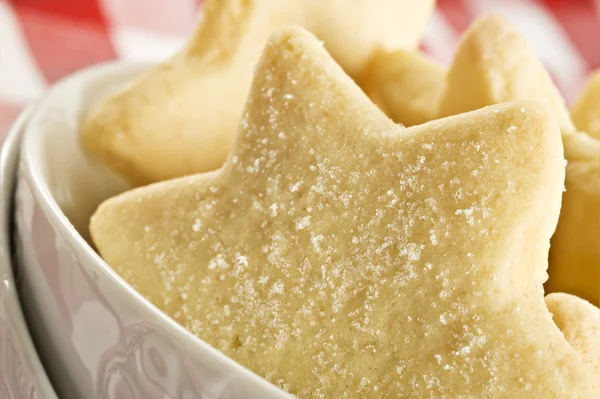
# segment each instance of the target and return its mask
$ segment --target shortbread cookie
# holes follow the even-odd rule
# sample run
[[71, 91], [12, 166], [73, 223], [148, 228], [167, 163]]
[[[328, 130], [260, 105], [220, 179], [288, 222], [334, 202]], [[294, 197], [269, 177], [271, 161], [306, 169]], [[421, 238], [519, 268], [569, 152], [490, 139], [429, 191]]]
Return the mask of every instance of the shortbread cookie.
[[574, 124], [579, 130], [584, 131], [593, 137], [600, 140], [600, 68], [591, 74], [585, 87], [578, 99], [571, 109], [571, 114]]
[[170, 60], [151, 69], [124, 91], [112, 97], [89, 117], [83, 128], [83, 142], [89, 152], [135, 183], [142, 184], [215, 169], [221, 166], [228, 155], [250, 85], [254, 67], [266, 40], [274, 29], [292, 23], [305, 26], [323, 40], [328, 49], [352, 77], [358, 77], [375, 52], [382, 49], [415, 48], [434, 0], [206, 0], [202, 22], [186, 48]]
[[[369, 78], [364, 89], [380, 107], [397, 122], [404, 123], [402, 119], [409, 119], [416, 114], [420, 124], [441, 117], [453, 115], [504, 102], [521, 100], [547, 102], [557, 117], [564, 133], [575, 133], [575, 128], [565, 107], [564, 101], [547, 72], [524, 37], [502, 17], [493, 15], [480, 18], [464, 33], [451, 66], [447, 74], [442, 68], [423, 57], [404, 51], [385, 53], [378, 56], [368, 74]], [[406, 117], [406, 109], [411, 111]], [[419, 100], [411, 102], [412, 97]]]
[[[447, 74], [446, 87], [440, 103], [440, 116], [456, 114], [507, 101], [530, 100], [548, 104], [561, 127], [566, 157], [568, 161], [566, 176], [566, 186], [560, 220], [551, 245], [548, 290], [575, 294], [597, 305], [600, 299], [600, 142], [583, 133], [577, 133], [563, 100], [544, 68], [524, 38], [503, 18], [494, 16], [480, 18], [464, 34], [451, 66]], [[506, 126], [507, 133], [514, 133], [518, 126]]]
[[445, 73], [442, 67], [418, 52], [403, 50], [398, 51], [382, 53], [374, 59], [367, 72], [363, 88], [372, 100], [391, 118], [396, 122], [408, 126], [418, 125], [436, 119], [439, 100], [443, 92], [445, 84]]
[[600, 382], [600, 309], [586, 301], [571, 295], [559, 293], [555, 293], [547, 296], [546, 301], [548, 307], [553, 316], [554, 321], [565, 336], [567, 340], [591, 369], [596, 380]]
[[[532, 398], [595, 397], [597, 386], [587, 366], [557, 328], [544, 302], [543, 289], [549, 240], [558, 219], [564, 175], [564, 164], [559, 129], [544, 106], [532, 103], [505, 104], [409, 128], [398, 127], [377, 108], [322, 48], [317, 39], [300, 28], [286, 28], [272, 36], [259, 62], [232, 154], [221, 170], [138, 188], [101, 204], [90, 224], [93, 238], [103, 258], [144, 296], [195, 334], [245, 366], [299, 397], [449, 397]], [[506, 126], [518, 127], [507, 133]]]
[[574, 133], [575, 129], [565, 105], [564, 100], [552, 82], [551, 78], [527, 41], [515, 28], [502, 17], [493, 15], [482, 17], [475, 21], [463, 35], [451, 66], [447, 73], [446, 87], [439, 106], [439, 118], [477, 109], [489, 105], [510, 101], [537, 101], [547, 103], [560, 124], [563, 134]]
[[[595, 304], [599, 304], [600, 278], [600, 194], [600, 142], [576, 131], [562, 98], [545, 70], [524, 38], [510, 24], [500, 17], [484, 17], [475, 22], [464, 35], [451, 67], [447, 74], [446, 90], [440, 104], [440, 116], [469, 111], [491, 104], [519, 100], [531, 100], [548, 103], [561, 127], [567, 161], [566, 186], [560, 220], [551, 246], [548, 290], [566, 292], [580, 296]], [[512, 131], [514, 127], [510, 126], [506, 129]]]

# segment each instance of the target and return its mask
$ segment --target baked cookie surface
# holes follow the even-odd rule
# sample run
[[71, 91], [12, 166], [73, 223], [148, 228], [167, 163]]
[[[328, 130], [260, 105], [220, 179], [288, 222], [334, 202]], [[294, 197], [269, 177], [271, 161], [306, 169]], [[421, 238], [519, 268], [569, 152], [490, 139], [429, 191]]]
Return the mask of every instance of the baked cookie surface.
[[[520, 33], [501, 16], [487, 16], [479, 19], [464, 33], [451, 66], [445, 74], [445, 84], [441, 87], [437, 85], [421, 86], [415, 83], [421, 81], [432, 82], [444, 79], [444, 71], [439, 68], [426, 66], [421, 63], [411, 63], [410, 73], [421, 77], [409, 79], [410, 87], [418, 92], [407, 98], [404, 93], [395, 93], [393, 89], [403, 90], [401, 86], [394, 86], [398, 80], [397, 74], [405, 73], [407, 63], [397, 66], [396, 71], [376, 71], [379, 79], [372, 80], [380, 88], [376, 92], [387, 107], [386, 111], [397, 121], [408, 111], [411, 115], [431, 116], [435, 110], [439, 118], [509, 101], [535, 101], [548, 105], [561, 128], [565, 156], [568, 161], [564, 194], [560, 220], [552, 242], [550, 257], [549, 280], [545, 287], [551, 292], [566, 292], [580, 296], [596, 305], [600, 304], [600, 201], [600, 141], [593, 137], [594, 133], [576, 132], [578, 128], [589, 128], [593, 131], [599, 111], [600, 82], [597, 74], [592, 76], [580, 99], [572, 111], [572, 115], [577, 118], [577, 127], [573, 124], [563, 99], [531, 47]], [[403, 107], [398, 99], [407, 100], [411, 98], [429, 98], [429, 101], [413, 101], [411, 107]], [[397, 63], [402, 59], [392, 53], [387, 56]], [[508, 130], [512, 131], [518, 127], [509, 126]], [[393, 108], [397, 104], [401, 111]]]
[[358, 77], [376, 51], [404, 47], [415, 48], [433, 6], [434, 0], [206, 0], [201, 21], [186, 48], [168, 61], [150, 69], [123, 91], [111, 97], [88, 117], [83, 128], [82, 141], [88, 152], [128, 179], [140, 185], [219, 168], [223, 165], [230, 150], [252, 79], [253, 70], [267, 39], [274, 29], [290, 24], [302, 25], [319, 37], [336, 59], [351, 76]]
[[253, 371], [299, 397], [457, 397], [532, 398], [593, 397], [599, 392], [591, 371], [556, 326], [543, 298], [549, 240], [558, 219], [565, 170], [559, 128], [545, 107], [531, 103], [504, 104], [406, 129], [400, 128], [377, 109], [310, 34], [296, 27], [274, 33], [259, 62], [232, 154], [221, 170], [152, 185], [117, 196], [101, 205], [91, 221], [91, 234], [103, 258], [144, 296], [192, 332]]

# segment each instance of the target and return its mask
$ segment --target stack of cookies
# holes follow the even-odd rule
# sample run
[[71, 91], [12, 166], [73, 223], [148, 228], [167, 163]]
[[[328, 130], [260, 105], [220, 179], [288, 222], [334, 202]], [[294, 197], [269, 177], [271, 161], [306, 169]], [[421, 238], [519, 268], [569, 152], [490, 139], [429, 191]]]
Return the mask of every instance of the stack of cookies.
[[201, 23], [186, 48], [170, 60], [152, 68], [87, 116], [81, 141], [90, 154], [140, 187], [103, 202], [89, 224], [95, 245], [106, 262], [146, 298], [194, 334], [254, 372], [298, 397], [339, 398], [419, 397], [600, 398], [600, 338], [599, 297], [600, 89], [597, 74], [570, 112], [528, 43], [507, 21], [495, 15], [479, 19], [465, 33], [451, 66], [446, 70], [415, 50], [434, 1], [413, 0], [287, 1], [208, 0]]

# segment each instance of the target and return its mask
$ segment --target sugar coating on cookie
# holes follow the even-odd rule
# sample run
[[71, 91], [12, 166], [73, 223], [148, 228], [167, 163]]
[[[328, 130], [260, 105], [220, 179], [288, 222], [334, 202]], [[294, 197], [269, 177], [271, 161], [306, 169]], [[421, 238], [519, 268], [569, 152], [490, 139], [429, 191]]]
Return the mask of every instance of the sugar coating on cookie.
[[396, 50], [398, 51], [381, 53], [373, 60], [368, 69], [363, 87], [368, 96], [391, 118], [396, 122], [408, 126], [418, 125], [437, 118], [438, 104], [445, 85], [445, 72], [442, 67], [418, 52], [406, 50]]
[[82, 141], [89, 153], [136, 184], [144, 184], [216, 169], [222, 166], [230, 150], [252, 79], [253, 70], [267, 39], [274, 29], [290, 24], [303, 25], [319, 37], [343, 68], [357, 79], [375, 52], [384, 49], [415, 48], [433, 6], [434, 0], [206, 0], [203, 7], [203, 17], [196, 32], [185, 49], [166, 62], [153, 67], [127, 88], [111, 97], [87, 117], [82, 132]]
[[[596, 305], [600, 303], [600, 245], [600, 207], [599, 203], [600, 183], [600, 141], [585, 133], [577, 132], [562, 98], [545, 69], [523, 36], [507, 20], [497, 16], [487, 16], [479, 19], [464, 33], [451, 66], [446, 74], [446, 85], [440, 101], [438, 117], [461, 113], [493, 104], [509, 101], [528, 100], [547, 104], [561, 127], [565, 156], [568, 161], [561, 217], [551, 245], [550, 256], [549, 281], [546, 286], [550, 292], [566, 292], [580, 296]], [[519, 126], [508, 126], [506, 132], [515, 133]], [[580, 114], [586, 113], [584, 105], [579, 105]]]
[[223, 168], [214, 174], [188, 177], [144, 187], [110, 199], [99, 207], [91, 222], [91, 234], [101, 254], [110, 265], [148, 299], [195, 334], [251, 370], [299, 397], [425, 397], [433, 395], [453, 397], [593, 397], [596, 388], [589, 369], [553, 322], [543, 297], [548, 242], [557, 222], [564, 170], [559, 128], [544, 107], [530, 103], [504, 104], [406, 129], [397, 126], [378, 110], [309, 33], [297, 27], [274, 33], [260, 60], [232, 154]]

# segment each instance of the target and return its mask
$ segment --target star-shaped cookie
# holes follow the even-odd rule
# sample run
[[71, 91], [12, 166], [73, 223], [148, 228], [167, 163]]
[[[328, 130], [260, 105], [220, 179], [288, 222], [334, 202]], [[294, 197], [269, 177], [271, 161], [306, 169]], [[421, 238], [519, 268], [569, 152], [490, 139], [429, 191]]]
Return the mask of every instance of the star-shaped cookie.
[[142, 294], [185, 327], [248, 368], [299, 397], [347, 397], [352, 398], [457, 396], [506, 398], [593, 397], [597, 388], [588, 368], [555, 325], [542, 296], [549, 239], [558, 220], [565, 165], [558, 126], [545, 107], [530, 102], [496, 106], [406, 129], [396, 126], [364, 94], [325, 51], [316, 38], [300, 28], [287, 28], [272, 35], [260, 59], [231, 156], [220, 171], [167, 181], [125, 193], [102, 204], [91, 220], [91, 234], [103, 258]]
[[[415, 93], [412, 97], [432, 99], [430, 104], [420, 101], [414, 102], [413, 107], [418, 109], [404, 108], [414, 115], [430, 115], [435, 110], [439, 111], [437, 117], [452, 115], [503, 102], [523, 100], [547, 103], [560, 124], [567, 161], [566, 186], [560, 220], [551, 248], [548, 290], [576, 294], [596, 304], [600, 304], [600, 222], [600, 142], [587, 134], [577, 132], [562, 98], [552, 82], [550, 77], [528, 43], [513, 26], [500, 16], [487, 16], [477, 20], [463, 35], [451, 66], [446, 74], [445, 85], [431, 85], [427, 87], [428, 93]], [[578, 117], [578, 127], [589, 127], [593, 120], [594, 100], [593, 89], [588, 88], [573, 111], [573, 115]], [[393, 105], [394, 96], [403, 98], [403, 93], [393, 92], [392, 78], [394, 71], [384, 74], [372, 69], [371, 75], [379, 75], [379, 79], [371, 78], [382, 87], [388, 87], [387, 91], [381, 90], [377, 92], [386, 96], [382, 101]], [[417, 64], [412, 64], [416, 67], [410, 72], [421, 76], [410, 81], [439, 81], [445, 77], [442, 69], [433, 67], [422, 67], [417, 72]], [[441, 98], [439, 106], [433, 102], [433, 98]], [[388, 113], [393, 116], [399, 113], [392, 110]], [[392, 53], [397, 63], [402, 60]], [[512, 131], [517, 127], [508, 126], [507, 130]], [[592, 77], [590, 86], [597, 84]]]
[[591, 74], [584, 89], [576, 102], [571, 108], [571, 114], [574, 124], [579, 130], [587, 132], [591, 136], [600, 140], [600, 68]]
[[265, 42], [274, 29], [291, 23], [305, 26], [319, 37], [336, 59], [351, 76], [358, 77], [374, 53], [385, 48], [415, 47], [435, 0], [206, 0], [200, 25], [186, 48], [169, 61], [152, 68], [129, 87], [107, 100], [87, 120], [83, 129], [83, 143], [90, 153], [135, 183], [142, 184], [220, 168], [229, 153], [251, 82], [253, 70]]
[[463, 112], [499, 102], [521, 100], [531, 100], [548, 103], [560, 124], [567, 158], [566, 187], [560, 219], [551, 247], [548, 289], [552, 291], [562, 291], [578, 295], [596, 304], [600, 303], [600, 223], [600, 142], [583, 133], [577, 133], [563, 100], [547, 73], [524, 38], [503, 17], [484, 17], [472, 25], [462, 40], [452, 65], [447, 74], [446, 88], [440, 103], [440, 116]]
[[[509, 101], [535, 101], [548, 103], [560, 124], [564, 134], [576, 132], [565, 105], [564, 101], [547, 72], [524, 37], [501, 16], [489, 15], [477, 19], [464, 33], [448, 72], [423, 56], [404, 51], [389, 52], [380, 55], [367, 72], [368, 80], [365, 89], [368, 94], [375, 93], [377, 104], [386, 103], [386, 112], [392, 116], [407, 113], [406, 108], [414, 112], [408, 118], [429, 115], [431, 119], [419, 118], [421, 123], [434, 119]], [[410, 96], [418, 99], [427, 98], [431, 101], [413, 101], [409, 108], [403, 104], [411, 101]], [[396, 122], [405, 123], [398, 118]]]
[[452, 64], [447, 73], [446, 86], [439, 105], [439, 117], [452, 115], [507, 101], [536, 101], [548, 104], [559, 123], [563, 134], [572, 133], [575, 129], [565, 106], [564, 100], [552, 82], [550, 77], [526, 39], [509, 23], [502, 17], [495, 15], [489, 15], [476, 20], [464, 34], [454, 57]]
[[362, 86], [366, 93], [380, 109], [396, 122], [408, 126], [418, 125], [436, 119], [439, 101], [445, 85], [445, 72], [442, 67], [418, 52], [406, 50], [398, 50], [393, 52], [383, 52], [376, 56], [368, 68], [365, 80]]

